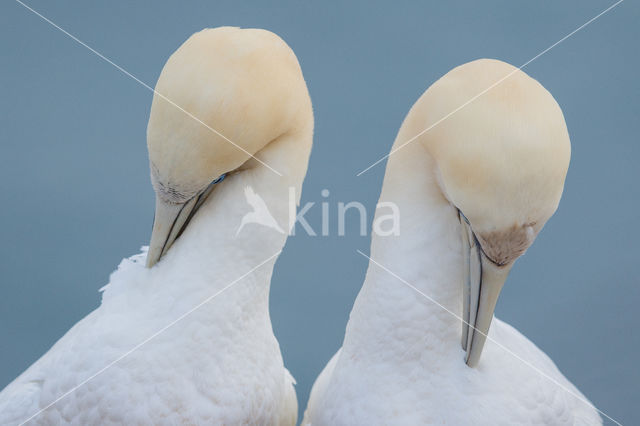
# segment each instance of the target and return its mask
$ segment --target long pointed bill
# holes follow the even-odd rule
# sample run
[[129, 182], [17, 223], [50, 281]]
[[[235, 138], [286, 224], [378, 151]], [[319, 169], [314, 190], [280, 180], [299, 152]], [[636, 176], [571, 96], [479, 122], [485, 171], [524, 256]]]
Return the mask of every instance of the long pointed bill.
[[465, 362], [469, 367], [474, 367], [478, 364], [491, 323], [495, 307], [501, 290], [510, 270], [511, 265], [501, 266], [497, 265], [487, 257], [481, 247], [466, 218], [461, 214], [463, 249], [465, 254], [463, 267], [465, 272], [463, 286], [463, 314], [462, 347], [466, 352]]
[[151, 239], [147, 256], [147, 267], [152, 267], [166, 252], [177, 238], [178, 234], [184, 227], [196, 203], [197, 196], [182, 204], [174, 204], [163, 200], [156, 194], [156, 205], [154, 222]]
[[165, 254], [187, 226], [193, 216], [210, 194], [215, 184], [222, 181], [226, 175], [222, 175], [211, 183], [206, 189], [186, 202], [178, 204], [165, 201], [156, 195], [156, 204], [155, 215], [151, 239], [147, 256], [146, 266], [150, 268]]

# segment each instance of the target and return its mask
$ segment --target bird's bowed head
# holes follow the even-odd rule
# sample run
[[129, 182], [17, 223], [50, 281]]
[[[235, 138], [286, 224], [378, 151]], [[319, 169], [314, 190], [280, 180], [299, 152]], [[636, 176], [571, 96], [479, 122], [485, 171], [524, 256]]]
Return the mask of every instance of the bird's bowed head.
[[444, 196], [458, 209], [461, 221], [465, 263], [462, 267], [465, 271], [462, 345], [467, 352], [466, 362], [472, 367], [478, 363], [499, 293], [515, 260], [525, 252], [557, 207], [560, 200], [570, 159], [570, 142], [562, 111], [552, 96], [543, 86], [520, 70], [501, 61], [484, 59], [471, 62], [453, 69], [430, 87], [412, 109], [406, 121], [412, 128], [426, 128], [443, 119], [419, 139], [435, 161], [437, 178]]
[[201, 31], [191, 36], [168, 60], [161, 73], [155, 89], [147, 131], [147, 140], [152, 181], [156, 196], [156, 212], [147, 261], [149, 267], [153, 266], [168, 249], [188, 224], [190, 219], [213, 188], [213, 183], [241, 168], [268, 167], [275, 173], [281, 173], [259, 159], [261, 151], [284, 135], [306, 130], [313, 125], [310, 99], [296, 56], [284, 41], [274, 34], [266, 30], [223, 27]]

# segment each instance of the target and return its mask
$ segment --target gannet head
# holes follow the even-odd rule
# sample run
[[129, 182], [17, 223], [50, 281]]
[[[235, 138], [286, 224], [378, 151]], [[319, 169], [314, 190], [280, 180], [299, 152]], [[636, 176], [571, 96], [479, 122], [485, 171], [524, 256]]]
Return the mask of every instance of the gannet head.
[[478, 362], [500, 290], [515, 260], [525, 252], [557, 207], [562, 193], [570, 158], [570, 142], [562, 111], [550, 93], [535, 80], [509, 64], [495, 60], [478, 60], [453, 69], [429, 88], [416, 105], [418, 114], [411, 114], [425, 121], [420, 125], [426, 128], [499, 81], [505, 79], [424, 134], [420, 140], [434, 160], [439, 184], [444, 195], [460, 212], [465, 250], [464, 319], [462, 343], [467, 352], [466, 363], [473, 367]]
[[261, 151], [277, 142], [280, 137], [298, 132], [312, 133], [313, 120], [309, 95], [296, 57], [286, 43], [275, 34], [265, 30], [223, 27], [201, 31], [191, 36], [167, 61], [156, 84], [147, 131], [147, 138], [152, 182], [156, 195], [156, 213], [146, 266], [152, 267], [167, 250], [188, 224], [190, 219], [212, 189], [214, 180], [241, 168], [268, 167], [274, 173], [281, 173], [259, 159]]

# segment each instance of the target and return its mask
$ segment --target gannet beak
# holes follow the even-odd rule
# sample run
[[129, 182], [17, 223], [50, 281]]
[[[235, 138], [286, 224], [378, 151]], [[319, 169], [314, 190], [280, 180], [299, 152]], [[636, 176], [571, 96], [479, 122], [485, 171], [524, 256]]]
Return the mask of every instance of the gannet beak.
[[493, 316], [494, 310], [501, 290], [511, 268], [511, 265], [499, 266], [486, 256], [467, 219], [460, 213], [464, 257], [463, 266], [464, 273], [463, 284], [463, 304], [462, 347], [466, 352], [465, 362], [470, 367], [474, 367], [478, 364]]
[[175, 241], [182, 233], [189, 223], [191, 219], [213, 190], [214, 185], [222, 181], [226, 175], [224, 174], [215, 180], [204, 190], [184, 203], [172, 203], [161, 198], [160, 196], [156, 195], [156, 202], [154, 222], [153, 226], [151, 239], [148, 250], [146, 266], [150, 268], [157, 263], [160, 259], [169, 249]]

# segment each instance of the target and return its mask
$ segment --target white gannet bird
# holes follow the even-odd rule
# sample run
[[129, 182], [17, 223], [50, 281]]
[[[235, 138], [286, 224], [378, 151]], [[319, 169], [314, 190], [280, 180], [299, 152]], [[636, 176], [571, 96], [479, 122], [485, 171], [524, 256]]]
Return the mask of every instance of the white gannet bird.
[[[562, 112], [552, 96], [535, 80], [510, 65], [496, 60], [479, 60], [455, 68], [430, 87], [412, 108], [399, 131], [393, 150], [417, 135], [421, 136], [389, 157], [380, 202], [395, 202], [401, 214], [400, 236], [372, 236], [371, 259], [366, 278], [350, 316], [342, 347], [323, 370], [313, 387], [303, 424], [316, 426], [333, 425], [507, 425], [522, 424], [587, 425], [602, 424], [597, 412], [539, 348], [510, 326], [494, 318], [486, 345], [484, 335], [489, 329], [498, 294], [515, 260], [523, 254], [558, 206], [570, 158], [570, 143]], [[422, 132], [510, 73], [508, 78], [426, 132]], [[468, 322], [464, 328], [461, 348], [461, 317]]]
[[285, 367], [270, 321], [268, 299], [273, 265], [287, 236], [267, 227], [249, 225], [236, 237], [236, 230], [248, 209], [243, 189], [250, 185], [265, 201], [276, 220], [287, 227], [289, 190], [292, 186], [299, 195], [312, 144], [313, 120], [310, 98], [296, 56], [281, 38], [266, 30], [225, 28], [203, 30], [193, 35], [170, 57], [158, 80], [150, 114], [147, 136], [153, 185], [156, 192], [156, 214], [146, 263], [144, 253], [122, 262], [104, 290], [101, 306], [75, 325], [49, 351], [0, 393], [0, 424], [144, 425], [148, 424], [229, 425], [294, 425], [297, 418], [297, 403], [292, 379]]

